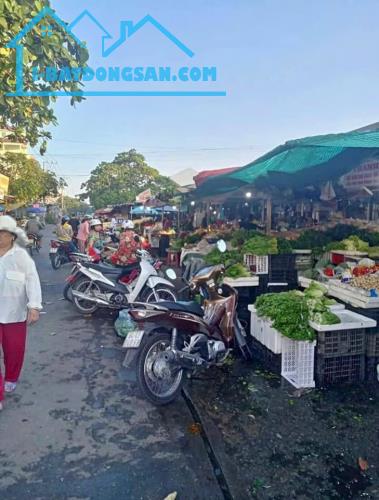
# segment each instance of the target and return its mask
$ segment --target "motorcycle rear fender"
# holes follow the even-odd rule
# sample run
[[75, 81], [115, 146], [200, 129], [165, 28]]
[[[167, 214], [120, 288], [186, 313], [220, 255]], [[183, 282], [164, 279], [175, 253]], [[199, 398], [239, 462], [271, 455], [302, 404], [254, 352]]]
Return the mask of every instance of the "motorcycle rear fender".
[[114, 291], [115, 287], [115, 284], [111, 281], [106, 278], [103, 274], [96, 270], [87, 268], [83, 266], [80, 267], [80, 272], [91, 279], [92, 281], [99, 282], [103, 283], [110, 286]]
[[150, 276], [147, 281], [146, 285], [150, 288], [152, 289], [158, 286], [159, 285], [163, 285], [168, 286], [172, 288], [175, 288], [175, 285], [171, 282], [170, 281], [165, 279], [158, 276]]

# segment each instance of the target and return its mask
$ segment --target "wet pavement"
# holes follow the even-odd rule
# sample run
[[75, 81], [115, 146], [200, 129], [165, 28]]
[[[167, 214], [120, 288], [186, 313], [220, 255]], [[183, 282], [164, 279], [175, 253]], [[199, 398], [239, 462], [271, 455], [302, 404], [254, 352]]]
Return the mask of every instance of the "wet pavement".
[[58, 271], [53, 271], [48, 260], [46, 240], [43, 253], [35, 258], [40, 272], [43, 288], [45, 313], [38, 324], [30, 329], [26, 360], [21, 380], [15, 393], [7, 397], [4, 410], [0, 415], [0, 496], [1, 500], [48, 499], [143, 499], [162, 500], [172, 492], [178, 492], [178, 498], [218, 499], [223, 497], [201, 436], [193, 431], [194, 419], [182, 397], [170, 407], [158, 409], [140, 398], [135, 387], [127, 382], [122, 363], [124, 355], [120, 339], [114, 335], [112, 317], [99, 315], [86, 319], [76, 313], [72, 305], [61, 299], [64, 279], [70, 268], [66, 266]]
[[218, 456], [231, 490], [239, 489], [238, 498], [274, 500], [303, 499], [379, 499], [379, 384], [342, 387], [307, 391], [297, 390], [281, 378], [266, 371], [257, 363], [236, 361], [228, 367], [208, 371], [204, 380], [195, 380], [187, 388], [189, 395], [196, 404], [203, 426], [210, 437], [215, 452]]

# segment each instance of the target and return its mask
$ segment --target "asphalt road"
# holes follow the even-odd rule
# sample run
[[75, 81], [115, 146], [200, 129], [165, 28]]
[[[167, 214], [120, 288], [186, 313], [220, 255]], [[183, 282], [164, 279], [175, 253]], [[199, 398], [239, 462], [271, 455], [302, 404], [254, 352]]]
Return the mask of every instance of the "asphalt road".
[[29, 330], [27, 354], [21, 379], [16, 392], [6, 398], [4, 411], [0, 415], [0, 499], [5, 500], [42, 499], [127, 499], [162, 500], [172, 492], [178, 492], [178, 499], [215, 499], [223, 498], [201, 436], [193, 428], [194, 420], [184, 400], [159, 410], [139, 397], [138, 389], [127, 381], [122, 367], [123, 353], [120, 340], [114, 335], [112, 317], [98, 315], [92, 318], [83, 318], [62, 297], [63, 282], [70, 266], [57, 271], [52, 270], [48, 257], [48, 237], [51, 230], [47, 229], [42, 253], [35, 257], [43, 285], [44, 312], [39, 323]]

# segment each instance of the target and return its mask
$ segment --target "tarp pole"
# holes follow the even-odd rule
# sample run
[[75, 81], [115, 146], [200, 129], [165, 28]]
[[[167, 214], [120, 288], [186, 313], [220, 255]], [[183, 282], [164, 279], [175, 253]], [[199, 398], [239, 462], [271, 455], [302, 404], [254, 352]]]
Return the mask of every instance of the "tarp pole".
[[271, 234], [272, 226], [272, 199], [270, 198], [269, 197], [266, 201], [267, 214], [266, 215], [266, 234], [269, 235]]

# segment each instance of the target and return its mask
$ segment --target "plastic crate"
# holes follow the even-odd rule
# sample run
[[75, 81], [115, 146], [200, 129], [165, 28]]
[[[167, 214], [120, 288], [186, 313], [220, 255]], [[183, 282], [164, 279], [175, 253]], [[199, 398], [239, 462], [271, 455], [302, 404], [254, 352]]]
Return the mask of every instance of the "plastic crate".
[[251, 328], [250, 332], [252, 337], [256, 339], [273, 353], [276, 354], [280, 354], [282, 351], [282, 339], [284, 338], [276, 329], [272, 328], [272, 322], [265, 318], [260, 318], [257, 314], [254, 306], [249, 306], [249, 310], [251, 314], [251, 318], [250, 322]]
[[269, 278], [269, 282], [282, 283], [286, 283], [291, 286], [294, 285], [298, 288], [298, 272], [295, 270], [282, 269], [280, 270], [274, 270], [270, 269], [268, 276]]
[[269, 266], [269, 257], [267, 256], [259, 256], [247, 254], [245, 254], [244, 257], [244, 265], [257, 275], [261, 275], [268, 274]]
[[370, 381], [371, 382], [375, 382], [373, 381], [379, 382], [378, 377], [379, 355], [377, 356], [370, 356], [366, 357], [366, 380]]
[[282, 337], [282, 364], [281, 375], [296, 388], [300, 388], [315, 387], [314, 372], [315, 348], [317, 342], [297, 341]]
[[369, 357], [375, 357], [375, 356], [379, 357], [379, 332], [368, 332], [366, 335], [366, 355]]
[[290, 253], [292, 254], [285, 254], [269, 255], [269, 267], [270, 271], [283, 270], [292, 271], [296, 269], [296, 254]]
[[330, 357], [326, 357], [321, 355], [317, 355], [316, 360], [316, 384], [321, 387], [334, 384], [349, 384], [363, 381], [365, 377], [365, 355], [357, 354], [359, 355], [353, 355]]
[[358, 329], [331, 331], [318, 332], [317, 355], [321, 355], [325, 357], [333, 357], [343, 355], [364, 354], [366, 347], [366, 337], [365, 330], [358, 328]]
[[252, 338], [250, 343], [253, 353], [253, 357], [257, 359], [261, 362], [265, 369], [279, 375], [281, 374], [282, 358], [282, 354], [275, 354], [271, 352], [268, 348], [263, 345], [256, 339]]

